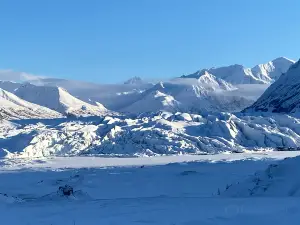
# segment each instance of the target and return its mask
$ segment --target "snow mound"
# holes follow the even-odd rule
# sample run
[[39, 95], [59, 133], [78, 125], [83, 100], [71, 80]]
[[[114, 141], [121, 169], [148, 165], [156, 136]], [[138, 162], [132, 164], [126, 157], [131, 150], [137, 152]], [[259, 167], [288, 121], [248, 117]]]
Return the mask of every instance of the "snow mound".
[[244, 110], [245, 112], [249, 112], [260, 111], [265, 112], [288, 113], [299, 113], [300, 111], [300, 61], [291, 66], [287, 73], [283, 75], [265, 91], [263, 95], [250, 107]]
[[83, 101], [78, 99], [70, 94], [64, 89], [59, 87], [41, 86], [37, 86], [30, 84], [24, 84], [14, 92], [16, 95], [23, 99], [36, 104], [41, 105], [61, 113], [64, 114], [71, 114], [79, 116], [96, 115], [102, 115], [107, 113], [107, 109], [99, 103], [96, 105], [92, 105]]
[[198, 78], [204, 73], [208, 73], [213, 75], [218, 78], [220, 78], [232, 84], [269, 84], [275, 81], [284, 73], [289, 69], [289, 67], [295, 63], [295, 61], [289, 59], [284, 57], [280, 57], [265, 64], [260, 64], [251, 68], [247, 68], [243, 66], [238, 64], [227, 66], [215, 68], [207, 69], [200, 70], [192, 74], [185, 76], [181, 76], [184, 78]]
[[253, 175], [246, 179], [235, 184], [227, 185], [226, 190], [220, 195], [230, 197], [256, 197], [260, 196], [269, 197], [286, 197], [291, 196], [300, 197], [300, 180], [296, 175], [300, 168], [300, 156], [293, 158], [288, 158], [282, 161], [277, 164], [270, 164], [266, 170], [257, 172]]
[[11, 153], [8, 157], [39, 157], [55, 155], [59, 156], [94, 155], [124, 155], [131, 156], [156, 155], [217, 153], [226, 151], [231, 152], [242, 152], [248, 150], [275, 149], [281, 147], [296, 149], [300, 144], [300, 120], [286, 115], [275, 115], [266, 117], [260, 116], [238, 116], [228, 113], [218, 113], [210, 115], [205, 114], [199, 115], [184, 113], [152, 113], [152, 115], [144, 114], [138, 117], [112, 116], [89, 118], [83, 120], [73, 121], [66, 119], [59, 121], [42, 121], [37, 124], [30, 124], [19, 126], [3, 131], [1, 142], [1, 147]]
[[9, 92], [4, 90], [0, 88], [0, 119], [21, 119], [42, 118], [56, 118], [61, 117], [63, 116], [59, 113], [45, 107], [40, 106], [26, 101]]

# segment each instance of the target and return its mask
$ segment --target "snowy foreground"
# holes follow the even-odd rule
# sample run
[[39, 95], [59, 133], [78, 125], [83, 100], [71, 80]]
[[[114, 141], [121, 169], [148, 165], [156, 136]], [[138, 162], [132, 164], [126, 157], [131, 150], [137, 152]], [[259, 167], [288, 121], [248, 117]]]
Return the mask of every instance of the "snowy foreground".
[[258, 151], [265, 149], [296, 150], [300, 144], [300, 119], [287, 115], [278, 115], [250, 116], [243, 114], [220, 113], [196, 115], [198, 114], [160, 112], [162, 113], [144, 114], [137, 117], [114, 116], [92, 117], [73, 119], [68, 118], [39, 120], [17, 120], [13, 122], [5, 121], [0, 122], [0, 157], [14, 158], [19, 157], [23, 158], [34, 157], [91, 155], [122, 156], [143, 156], [189, 154], [207, 154], [225, 152], [235, 152]]
[[[63, 225], [148, 224], [164, 224], [169, 225], [182, 224], [187, 225], [214, 224], [298, 224], [300, 217], [299, 199], [285, 193], [297, 193], [299, 186], [299, 179], [295, 176], [299, 170], [299, 157], [282, 160], [286, 157], [300, 156], [300, 152], [271, 152], [185, 156], [170, 156], [134, 158], [73, 157], [30, 160], [26, 159], [0, 159], [0, 202], [1, 224], [18, 225]], [[253, 176], [260, 176], [265, 183], [269, 181], [271, 192], [267, 192], [267, 197], [262, 194], [253, 195], [234, 196], [228, 191], [232, 189], [239, 190], [251, 189], [253, 185]], [[68, 197], [61, 195], [58, 190], [66, 185], [74, 188], [74, 194]], [[270, 172], [270, 164], [278, 169], [271, 172], [272, 178], [263, 175]], [[240, 182], [242, 187], [238, 187]]]

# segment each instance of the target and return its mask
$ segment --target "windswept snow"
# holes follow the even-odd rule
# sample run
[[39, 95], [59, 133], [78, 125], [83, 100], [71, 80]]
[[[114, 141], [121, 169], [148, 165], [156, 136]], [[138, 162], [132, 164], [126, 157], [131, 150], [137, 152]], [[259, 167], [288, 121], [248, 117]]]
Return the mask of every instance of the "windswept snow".
[[36, 104], [41, 105], [61, 113], [64, 114], [71, 114], [80, 116], [93, 115], [101, 115], [106, 114], [107, 110], [104, 106], [97, 102], [97, 105], [92, 105], [76, 98], [70, 94], [64, 89], [59, 87], [41, 86], [37, 86], [27, 83], [19, 87], [15, 92], [16, 95], [23, 99]]

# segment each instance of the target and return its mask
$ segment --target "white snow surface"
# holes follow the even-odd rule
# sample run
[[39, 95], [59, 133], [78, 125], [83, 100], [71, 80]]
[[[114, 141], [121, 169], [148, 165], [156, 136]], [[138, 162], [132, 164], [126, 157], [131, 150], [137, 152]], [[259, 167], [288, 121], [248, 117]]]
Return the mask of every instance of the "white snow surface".
[[244, 152], [249, 150], [258, 151], [265, 149], [273, 150], [280, 147], [296, 150], [300, 143], [300, 120], [289, 115], [274, 115], [258, 116], [236, 115], [228, 113], [205, 114], [201, 115], [184, 113], [179, 113], [159, 112], [161, 113], [143, 114], [138, 117], [116, 116], [91, 117], [76, 119], [67, 118], [47, 120], [34, 120], [14, 121], [10, 128], [1, 130], [0, 143], [3, 157], [21, 157], [26, 158], [30, 157], [57, 156], [96, 155], [142, 156], [188, 154], [202, 154], [224, 152]]
[[[299, 152], [266, 152], [264, 153], [220, 154], [216, 155], [133, 158], [69, 157], [48, 159], [28, 160], [6, 159], [0, 160], [0, 202], [1, 224], [22, 225], [27, 224], [34, 225], [47, 224], [58, 225], [62, 224], [79, 225], [104, 225], [119, 224], [132, 225], [155, 224], [168, 225], [173, 224], [184, 225], [213, 224], [228, 225], [251, 224], [277, 224], [282, 225], [299, 223], [299, 198], [280, 196], [281, 192], [278, 187], [276, 195], [271, 195], [267, 198], [260, 198], [260, 196], [237, 197], [217, 195], [221, 188], [245, 179], [256, 171], [268, 170], [269, 164], [281, 164], [278, 160], [299, 155]], [[284, 160], [283, 174], [289, 174], [288, 178], [294, 178], [294, 164]], [[59, 189], [66, 186], [73, 189], [73, 194], [69, 196], [63, 196]], [[277, 184], [284, 186], [284, 182], [290, 180], [286, 178], [283, 180], [277, 179]], [[282, 193], [289, 188], [284, 187]]]
[[41, 86], [37, 86], [27, 83], [22, 85], [17, 89], [15, 90], [15, 94], [19, 97], [30, 102], [49, 108], [63, 114], [71, 114], [79, 116], [96, 115], [103, 115], [108, 111], [102, 104], [98, 102], [94, 105], [92, 105], [79, 99], [78, 99], [70, 94], [64, 89], [60, 87]]
[[269, 165], [265, 170], [257, 171], [252, 175], [243, 180], [239, 180], [238, 182], [227, 185], [224, 190], [221, 194], [222, 196], [239, 197], [262, 197], [260, 196], [269, 197], [300, 197], [300, 180], [296, 175], [300, 170], [300, 156], [293, 158], [286, 158], [282, 161], [278, 163], [274, 163]]

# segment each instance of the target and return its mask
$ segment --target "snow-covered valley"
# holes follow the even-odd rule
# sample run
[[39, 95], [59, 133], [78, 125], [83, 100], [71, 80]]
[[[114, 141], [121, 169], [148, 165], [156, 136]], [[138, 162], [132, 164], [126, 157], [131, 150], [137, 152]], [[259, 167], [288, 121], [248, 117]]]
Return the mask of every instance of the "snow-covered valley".
[[298, 202], [300, 181], [295, 174], [299, 171], [300, 151], [300, 130], [298, 91], [299, 63], [281, 57], [264, 64], [260, 64], [250, 69], [239, 65], [201, 70], [188, 76], [152, 83], [135, 76], [122, 84], [106, 85], [44, 77], [10, 71], [0, 71], [0, 102], [0, 202], [1, 224], [24, 225], [49, 225], [148, 224], [185, 225], [208, 224], [298, 224], [300, 208]]

